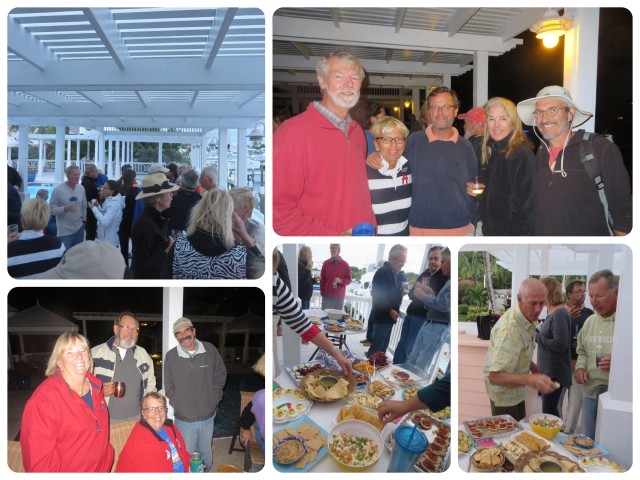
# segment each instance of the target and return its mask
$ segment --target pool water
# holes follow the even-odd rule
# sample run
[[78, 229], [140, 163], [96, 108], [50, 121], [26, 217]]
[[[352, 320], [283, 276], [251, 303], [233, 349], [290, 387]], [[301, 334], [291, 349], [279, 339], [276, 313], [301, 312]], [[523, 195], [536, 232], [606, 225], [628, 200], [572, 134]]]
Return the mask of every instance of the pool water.
[[29, 183], [27, 189], [30, 198], [35, 198], [38, 190], [42, 189], [46, 189], [49, 193], [48, 199], [49, 201], [51, 197], [51, 193], [55, 187], [53, 184], [45, 183]]

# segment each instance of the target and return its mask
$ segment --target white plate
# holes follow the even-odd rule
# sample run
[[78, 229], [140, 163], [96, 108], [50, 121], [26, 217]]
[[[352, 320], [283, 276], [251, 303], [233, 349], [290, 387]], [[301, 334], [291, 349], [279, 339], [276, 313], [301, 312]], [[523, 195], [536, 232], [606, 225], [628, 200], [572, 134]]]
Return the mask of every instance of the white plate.
[[[274, 396], [273, 401], [273, 423], [285, 423], [296, 419], [308, 413], [314, 402], [303, 396], [301, 391], [296, 389], [295, 391], [299, 392], [303, 398], [299, 398], [299, 396], [289, 395]], [[284, 410], [286, 414], [287, 408], [293, 408], [296, 413], [293, 417], [288, 415], [282, 419], [278, 419], [276, 416], [275, 410]], [[296, 409], [297, 404], [303, 405], [305, 409]]]

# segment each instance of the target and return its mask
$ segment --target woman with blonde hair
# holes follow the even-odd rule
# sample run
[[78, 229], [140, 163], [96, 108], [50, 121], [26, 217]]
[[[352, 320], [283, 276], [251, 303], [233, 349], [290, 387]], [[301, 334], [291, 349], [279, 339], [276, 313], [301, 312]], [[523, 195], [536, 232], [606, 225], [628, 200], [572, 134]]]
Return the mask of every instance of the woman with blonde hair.
[[485, 187], [482, 194], [473, 193], [474, 183], [467, 183], [467, 194], [473, 197], [479, 197], [480, 207], [480, 219], [482, 223], [482, 235], [532, 236], [534, 232], [536, 214], [537, 166], [531, 144], [522, 130], [522, 124], [517, 113], [516, 107], [510, 100], [500, 97], [493, 97], [485, 105], [486, 121], [482, 146], [482, 157], [480, 169], [480, 178]]
[[264, 270], [264, 263], [260, 266], [262, 255], [255, 246], [255, 242], [247, 233], [243, 221], [234, 210], [233, 198], [226, 190], [216, 189], [205, 193], [201, 201], [193, 207], [187, 227], [187, 235], [178, 238], [171, 252], [168, 267], [167, 277], [177, 279], [230, 279], [257, 278], [255, 271]]
[[20, 213], [20, 221], [23, 230], [16, 241], [9, 242], [7, 251], [8, 273], [15, 278], [34, 278], [38, 275], [55, 267], [59, 263], [65, 252], [65, 246], [59, 238], [44, 233], [50, 218], [50, 209], [47, 203], [40, 197], [25, 200], [22, 205]]
[[298, 260], [298, 295], [301, 301], [301, 307], [304, 311], [310, 308], [310, 302], [313, 292], [313, 285], [317, 283], [317, 279], [312, 276], [312, 252], [309, 246], [304, 245], [299, 249]]
[[[245, 228], [249, 234], [253, 237], [255, 244], [263, 256], [265, 251], [265, 229], [264, 225], [252, 219], [253, 212], [255, 208], [256, 201], [252, 189], [247, 187], [237, 187], [229, 190], [234, 202], [234, 210], [245, 224]], [[250, 231], [251, 224], [255, 227], [255, 231]]]
[[45, 372], [47, 378], [38, 387], [29, 399], [24, 410], [20, 435], [23, 463], [26, 472], [110, 472], [115, 452], [109, 442], [109, 418], [107, 406], [102, 393], [102, 382], [90, 372], [93, 367], [89, 344], [85, 337], [75, 332], [66, 332], [61, 335], [56, 342]]
[[571, 318], [568, 310], [565, 306], [566, 300], [560, 283], [552, 277], [544, 277], [540, 279], [547, 289], [545, 304], [547, 308], [547, 317], [543, 323], [536, 332], [535, 337], [538, 347], [538, 353], [537, 364], [540, 372], [553, 379], [559, 384], [554, 392], [547, 394], [542, 393], [542, 409], [543, 413], [559, 416], [558, 404], [563, 390], [570, 388], [572, 381], [571, 352], [572, 335], [571, 328]]

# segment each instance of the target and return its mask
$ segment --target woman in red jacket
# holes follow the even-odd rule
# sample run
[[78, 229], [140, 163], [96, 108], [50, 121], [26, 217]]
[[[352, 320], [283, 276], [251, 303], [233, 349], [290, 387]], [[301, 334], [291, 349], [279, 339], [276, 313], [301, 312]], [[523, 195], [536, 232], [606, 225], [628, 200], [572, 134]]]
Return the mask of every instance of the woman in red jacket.
[[66, 332], [59, 337], [55, 345], [45, 373], [48, 378], [37, 388], [27, 403], [23, 415], [20, 437], [25, 472], [110, 472], [115, 452], [109, 442], [109, 421], [108, 410], [101, 390], [102, 382], [90, 373], [93, 364], [87, 339], [78, 333]]
[[142, 404], [142, 418], [134, 427], [119, 457], [115, 472], [189, 472], [189, 463], [190, 455], [186, 450], [184, 441], [180, 433], [171, 420], [167, 419], [166, 397], [156, 392], [150, 392], [144, 396]]

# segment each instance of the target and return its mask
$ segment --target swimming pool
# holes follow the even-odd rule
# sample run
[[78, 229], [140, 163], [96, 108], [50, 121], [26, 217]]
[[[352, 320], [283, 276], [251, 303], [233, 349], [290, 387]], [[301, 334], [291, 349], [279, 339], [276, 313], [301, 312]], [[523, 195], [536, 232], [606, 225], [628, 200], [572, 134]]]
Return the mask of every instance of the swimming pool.
[[55, 185], [51, 183], [45, 183], [35, 182], [33, 183], [29, 183], [27, 187], [28, 194], [29, 198], [35, 198], [38, 190], [42, 189], [46, 189], [49, 194], [49, 198], [50, 200], [52, 190], [55, 188]]

